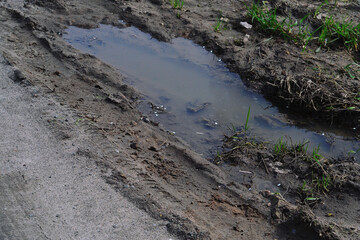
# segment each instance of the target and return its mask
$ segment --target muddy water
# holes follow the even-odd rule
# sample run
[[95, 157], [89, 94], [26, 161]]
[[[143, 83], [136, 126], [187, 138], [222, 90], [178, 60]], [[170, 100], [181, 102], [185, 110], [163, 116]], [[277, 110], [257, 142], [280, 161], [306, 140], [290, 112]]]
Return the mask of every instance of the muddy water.
[[169, 43], [159, 42], [148, 34], [144, 33], [134, 27], [120, 28], [104, 25], [97, 29], [82, 29], [75, 27], [68, 28], [64, 38], [72, 45], [80, 50], [91, 54], [119, 69], [122, 74], [126, 76], [126, 83], [134, 86], [145, 94], [139, 109], [152, 120], [160, 122], [168, 130], [185, 140], [194, 150], [202, 152], [206, 156], [215, 155], [224, 133], [229, 133], [229, 128], [244, 126], [249, 108], [251, 109], [249, 123], [251, 134], [267, 141], [277, 141], [281, 136], [294, 143], [308, 139], [310, 143], [309, 150], [320, 145], [322, 154], [336, 156], [360, 148], [351, 131], [345, 131], [325, 126], [320, 126], [307, 120], [301, 120], [301, 116], [292, 116], [282, 113], [268, 102], [260, 95], [250, 91], [243, 85], [239, 76], [228, 71], [223, 62], [209, 51], [188, 40], [181, 38], [174, 39]]

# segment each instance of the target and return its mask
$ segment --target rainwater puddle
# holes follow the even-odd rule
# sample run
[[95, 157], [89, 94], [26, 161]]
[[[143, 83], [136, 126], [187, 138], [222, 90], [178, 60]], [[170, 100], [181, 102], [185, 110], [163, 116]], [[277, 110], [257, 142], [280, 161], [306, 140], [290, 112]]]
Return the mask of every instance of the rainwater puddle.
[[[224, 133], [230, 133], [229, 128], [244, 126], [249, 106], [252, 108], [249, 123], [252, 135], [265, 141], [276, 141], [281, 137], [287, 136], [294, 143], [300, 142], [307, 138], [310, 142], [309, 150], [319, 145], [322, 153], [329, 156], [336, 156], [354, 149], [358, 149], [360, 145], [352, 135], [351, 131], [346, 132], [317, 125], [308, 121], [301, 121], [299, 116], [291, 116], [281, 113], [260, 95], [249, 90], [244, 86], [239, 76], [229, 71], [221, 60], [209, 51], [189, 40], [181, 38], [173, 39], [170, 43], [160, 42], [134, 27], [120, 28], [104, 25], [97, 29], [82, 29], [75, 27], [69, 27], [64, 37], [71, 45], [80, 50], [91, 54], [117, 68], [126, 78], [126, 83], [137, 88], [145, 95], [140, 110], [152, 120], [160, 122], [164, 127], [184, 140], [195, 150], [202, 153], [206, 156], [214, 156], [221, 143]], [[156, 105], [151, 106], [149, 101]]]

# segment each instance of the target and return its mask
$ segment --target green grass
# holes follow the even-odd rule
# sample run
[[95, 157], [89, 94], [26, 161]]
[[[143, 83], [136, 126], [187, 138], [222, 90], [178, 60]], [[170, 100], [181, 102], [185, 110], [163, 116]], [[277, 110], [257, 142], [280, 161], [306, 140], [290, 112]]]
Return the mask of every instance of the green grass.
[[[307, 47], [310, 42], [314, 42], [319, 45], [318, 52], [323, 47], [327, 47], [336, 43], [341, 43], [348, 51], [358, 51], [360, 38], [360, 24], [354, 24], [352, 20], [348, 21], [336, 22], [332, 16], [326, 18], [322, 23], [322, 25], [313, 31], [310, 30], [310, 26], [307, 22], [310, 15], [308, 14], [298, 21], [290, 17], [282, 18], [277, 15], [276, 9], [270, 10], [264, 9], [260, 6], [254, 3], [251, 7], [247, 7], [248, 12], [247, 12], [253, 23], [257, 23], [260, 29], [271, 34], [278, 35], [285, 39], [287, 39], [302, 45], [304, 49]], [[315, 12], [314, 16], [318, 15], [320, 9], [322, 6], [321, 4]]]
[[348, 156], [350, 157], [353, 157], [360, 152], [360, 148], [355, 150], [351, 150], [348, 152]]
[[230, 137], [234, 139], [234, 140], [239, 139], [240, 134], [241, 135], [244, 135], [245, 138], [248, 135], [246, 134], [249, 129], [249, 122], [251, 110], [251, 106], [249, 106], [245, 123], [244, 127], [239, 128], [242, 130], [238, 130], [232, 123], [230, 130], [231, 130], [233, 135]]
[[312, 172], [312, 175], [311, 180], [312, 178], [311, 184], [309, 184], [310, 191], [306, 191], [302, 193], [305, 197], [305, 201], [309, 196], [313, 198], [316, 193], [320, 192], [324, 193], [329, 192], [331, 185], [331, 178], [325, 169], [322, 163], [320, 162], [325, 158], [319, 153], [320, 149], [320, 145], [313, 149], [311, 156], [311, 158], [307, 158], [307, 160], [311, 162], [311, 161], [315, 162], [313, 163], [319, 167], [315, 168], [315, 166], [313, 171], [317, 170], [316, 171], [317, 173]]
[[304, 180], [303, 184], [300, 188], [300, 196], [302, 200], [303, 203], [308, 204], [314, 204], [321, 199], [320, 194], [320, 193], [325, 194], [330, 191], [331, 183], [331, 178], [328, 176], [324, 174], [319, 177], [319, 176], [312, 173], [312, 179], [309, 183]]
[[313, 160], [321, 167], [320, 159], [321, 160], [323, 158], [322, 155], [319, 154], [320, 146], [319, 144], [319, 146], [314, 148], [312, 154]]
[[274, 146], [274, 156], [277, 161], [284, 161], [281, 159], [295, 159], [306, 162], [308, 167], [307, 169], [308, 173], [306, 173], [308, 181], [304, 180], [303, 184], [300, 187], [300, 197], [303, 203], [310, 204], [314, 204], [320, 200], [320, 195], [329, 192], [332, 186], [331, 176], [327, 173], [326, 168], [323, 164], [324, 158], [320, 153], [320, 146], [315, 147], [309, 154], [308, 149], [309, 141], [307, 140], [297, 144], [291, 144], [286, 141], [281, 137]]
[[355, 25], [351, 19], [350, 21], [336, 22], [332, 16], [326, 18], [323, 24], [320, 28], [319, 31], [318, 43], [322, 46], [327, 46], [332, 43], [336, 42], [340, 42], [349, 50], [353, 50], [357, 51], [360, 39], [360, 24]]
[[[324, 0], [324, 2], [317, 7], [315, 11], [313, 17], [314, 15], [314, 19], [315, 18], [319, 15], [320, 11], [321, 8], [325, 5], [329, 4], [328, 0]], [[336, 5], [336, 2], [335, 3]]]
[[[360, 64], [358, 64], [354, 62], [352, 63], [351, 63], [345, 66], [344, 69], [349, 76], [349, 77], [353, 79], [360, 80]], [[359, 98], [360, 100], [360, 97]]]
[[223, 30], [227, 30], [228, 29], [228, 25], [227, 22], [226, 22], [221, 18], [223, 17], [219, 17], [219, 18], [216, 23], [213, 27], [213, 28], [215, 32], [219, 32]]
[[170, 2], [171, 6], [175, 9], [182, 9], [184, 5], [184, 0], [170, 0]]
[[247, 7], [248, 13], [248, 14], [251, 18], [253, 23], [256, 22], [259, 26], [261, 30], [272, 33], [278, 35], [279, 35], [287, 39], [291, 39], [293, 38], [291, 32], [290, 33], [292, 26], [293, 28], [291, 19], [285, 19], [281, 21], [278, 21], [276, 11], [276, 9], [272, 10], [263, 10], [262, 7], [256, 4], [253, 4], [251, 8]]
[[301, 154], [303, 155], [307, 154], [308, 150], [309, 140], [304, 140], [303, 142], [296, 145], [295, 146], [294, 148], [296, 152]]
[[[320, 202], [321, 198], [333, 189], [336, 185], [335, 177], [327, 168], [327, 159], [320, 154], [320, 145], [309, 151], [309, 140], [305, 140], [301, 142], [293, 144], [290, 138], [285, 141], [285, 137], [281, 137], [273, 146], [273, 156], [272, 161], [283, 163], [286, 168], [300, 170], [301, 175], [300, 178], [304, 179], [303, 183], [299, 188], [299, 196], [302, 203], [312, 205]], [[226, 137], [231, 141], [227, 148], [231, 149], [227, 154], [231, 155], [235, 151], [239, 151], [243, 154], [254, 153], [251, 149], [267, 149], [267, 145], [263, 143], [249, 140], [244, 130], [248, 128], [248, 123], [246, 123], [242, 130], [237, 130], [233, 125], [234, 134], [230, 137]], [[228, 161], [226, 157], [224, 158], [218, 152], [214, 162], [217, 164], [224, 160]], [[350, 153], [348, 154], [355, 154], [360, 151], [359, 149]], [[230, 160], [231, 162], [234, 158], [232, 156]], [[248, 117], [249, 115], [250, 109], [248, 112]]]
[[249, 105], [247, 116], [246, 121], [244, 128], [245, 132], [246, 134], [246, 132], [249, 128], [248, 124], [249, 122], [249, 120], [251, 108]]
[[287, 151], [288, 149], [287, 142], [283, 140], [283, 138], [282, 136], [274, 146], [274, 152], [276, 156], [280, 155], [284, 155]]

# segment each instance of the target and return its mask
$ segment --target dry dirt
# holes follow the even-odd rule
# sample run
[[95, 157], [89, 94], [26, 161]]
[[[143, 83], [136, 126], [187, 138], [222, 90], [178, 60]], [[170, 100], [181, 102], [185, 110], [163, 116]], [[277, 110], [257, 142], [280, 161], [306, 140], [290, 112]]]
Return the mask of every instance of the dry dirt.
[[[72, 110], [60, 105], [55, 99], [44, 96], [39, 89], [33, 86], [20, 86], [8, 77], [14, 74], [14, 70], [0, 55], [0, 76], [1, 80], [0, 95], [1, 134], [0, 147], [1, 151], [0, 174], [0, 204], [1, 208], [0, 219], [0, 239], [4, 240], [11, 239], [118, 239], [120, 235], [122, 239], [144, 239], [149, 238], [166, 240], [175, 238], [168, 233], [165, 226], [167, 222], [155, 220], [139, 209], [125, 197], [119, 194], [104, 181], [100, 169], [85, 147], [89, 146], [89, 134], [83, 132], [81, 127], [74, 124], [77, 118]], [[61, 131], [57, 122], [62, 123], [67, 133]]]
[[[248, 183], [234, 182], [225, 167], [217, 166], [190, 150], [188, 146], [151, 122], [143, 122], [141, 114], [136, 109], [137, 91], [121, 83], [124, 77], [113, 68], [90, 55], [82, 53], [68, 45], [61, 36], [67, 26], [72, 25], [88, 28], [97, 27], [99, 23], [119, 25], [119, 18], [165, 41], [180, 36], [192, 39], [222, 57], [231, 70], [239, 73], [250, 87], [261, 92], [276, 104], [307, 112], [310, 117], [325, 119], [329, 122], [343, 122], [345, 127], [359, 127], [359, 103], [354, 100], [358, 93], [358, 81], [351, 79], [343, 69], [359, 53], [348, 53], [340, 48], [328, 49], [316, 54], [311, 51], [304, 53], [298, 46], [276, 37], [266, 41], [269, 37], [256, 29], [246, 30], [239, 26], [240, 21], [250, 21], [246, 15], [244, 3], [240, 1], [186, 1], [182, 10], [173, 9], [168, 1], [72, 0], [16, 0], [10, 1], [0, 1], [0, 52], [11, 66], [17, 69], [11, 76], [14, 83], [26, 88], [30, 95], [43, 96], [40, 102], [53, 101], [62, 117], [48, 118], [43, 128], [50, 132], [53, 139], [49, 147], [65, 151], [61, 146], [73, 142], [76, 146], [75, 155], [80, 159], [80, 163], [64, 159], [64, 168], [70, 179], [66, 178], [70, 196], [58, 195], [49, 193], [54, 185], [65, 178], [58, 175], [56, 165], [52, 168], [59, 181], [42, 181], [48, 186], [33, 198], [39, 208], [43, 207], [43, 199], [56, 198], [54, 208], [61, 206], [58, 197], [71, 202], [77, 195], [77, 187], [90, 189], [111, 188], [108, 192], [121, 199], [125, 197], [130, 205], [135, 205], [150, 215], [159, 227], [160, 234], [173, 234], [182, 239], [360, 239], [360, 217], [358, 164], [351, 162], [335, 166], [350, 176], [346, 182], [351, 184], [333, 190], [323, 197], [323, 202], [314, 207], [296, 202], [296, 189], [300, 181], [295, 179], [296, 169], [286, 176], [275, 173], [275, 168], [259, 166], [264, 162], [263, 154], [270, 158], [267, 152], [249, 157], [243, 152], [236, 153], [237, 158], [243, 159], [245, 170], [255, 171], [256, 175], [270, 181], [280, 182], [284, 187], [279, 194], [259, 191]], [[62, 227], [67, 234], [73, 229], [79, 228], [84, 235], [72, 235], [73, 239], [88, 239], [86, 221], [96, 223], [115, 216], [107, 210], [117, 205], [116, 201], [103, 199], [92, 193], [87, 201], [98, 201], [98, 214], [86, 214], [92, 206], [82, 206], [82, 223], [70, 218]], [[321, 3], [317, 1], [269, 1], [271, 5], [280, 7], [284, 13], [290, 13], [299, 17], [303, 11], [313, 11]], [[346, 11], [358, 22], [359, 2], [340, 2], [339, 12]], [[45, 229], [50, 233], [54, 222], [48, 220], [30, 222], [28, 229]], [[230, 29], [214, 33], [214, 27], [220, 14], [229, 19]], [[22, 239], [21, 226], [15, 226], [3, 239]], [[94, 235], [93, 239], [139, 239], [133, 236], [124, 237], [121, 233], [115, 238], [111, 235]], [[102, 177], [88, 182], [86, 176], [87, 165], [90, 173]], [[60, 233], [43, 239], [71, 239]], [[43, 108], [28, 113], [39, 119]], [[61, 220], [63, 209], [59, 209], [54, 221]], [[19, 187], [26, 188], [28, 182], [36, 181], [30, 177]], [[27, 85], [35, 87], [40, 92], [32, 94]], [[6, 173], [2, 173], [1, 185], [8, 181]], [[69, 216], [78, 214], [66, 205]], [[246, 33], [250, 35], [250, 42], [242, 42]], [[32, 130], [36, 139], [36, 127], [30, 125], [28, 131]], [[140, 229], [147, 228], [139, 223], [133, 222]], [[5, 222], [14, 222], [18, 220], [2, 218]], [[156, 234], [150, 230], [147, 239], [155, 239], [149, 234]], [[121, 230], [126, 234], [129, 230], [124, 226]], [[34, 147], [45, 141], [39, 139]], [[28, 159], [25, 152], [21, 159]], [[60, 154], [59, 161], [66, 158]], [[162, 232], [165, 225], [168, 232]], [[19, 144], [27, 139], [19, 139]], [[313, 68], [322, 69], [320, 73]]]

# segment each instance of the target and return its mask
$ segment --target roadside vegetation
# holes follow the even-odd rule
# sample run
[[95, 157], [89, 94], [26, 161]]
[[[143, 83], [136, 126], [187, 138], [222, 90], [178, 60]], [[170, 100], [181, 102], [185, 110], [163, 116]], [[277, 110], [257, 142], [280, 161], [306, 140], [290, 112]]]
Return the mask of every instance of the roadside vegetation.
[[[232, 127], [232, 134], [229, 136], [225, 136], [224, 143], [224, 147], [225, 151], [222, 153], [218, 152], [213, 162], [218, 165], [224, 163], [234, 165], [241, 165], [244, 157], [250, 159], [251, 163], [247, 163], [245, 171], [249, 173], [255, 168], [261, 167], [270, 180], [275, 178], [279, 174], [290, 173], [292, 180], [289, 180], [287, 193], [290, 188], [293, 192], [295, 191], [300, 203], [306, 205], [313, 206], [320, 202], [334, 190], [340, 190], [347, 180], [349, 176], [334, 169], [333, 164], [337, 160], [327, 158], [320, 153], [320, 145], [310, 149], [309, 146], [310, 142], [307, 140], [297, 143], [293, 143], [290, 137], [280, 137], [276, 143], [259, 141], [251, 135], [249, 124], [250, 106], [245, 125], [239, 129]], [[349, 161], [353, 161], [355, 156], [360, 152], [360, 148], [356, 150], [350, 150], [345, 158]]]
[[[320, 9], [323, 5], [323, 4], [319, 6], [314, 13], [309, 13], [299, 20], [294, 19], [290, 16], [284, 17], [277, 16], [277, 9], [269, 10], [265, 5], [261, 6], [257, 4], [253, 4], [251, 7], [247, 7], [248, 15], [251, 19], [253, 23], [257, 24], [262, 31], [281, 36], [285, 39], [288, 39], [300, 45], [305, 49], [310, 43], [314, 42], [319, 46], [316, 50], [317, 53], [321, 48], [334, 46], [335, 45], [342, 45], [349, 51], [353, 51], [357, 52], [359, 50], [360, 34], [360, 23], [355, 23], [351, 20], [344, 20], [340, 22], [335, 21], [333, 16], [328, 13], [326, 15], [325, 20], [321, 20], [321, 25], [314, 30], [309, 23], [309, 18], [316, 18], [319, 14]], [[326, 0], [324, 4], [329, 4]]]
[[[357, 86], [360, 76], [359, 52], [360, 36], [360, 23], [348, 16], [336, 14], [336, 9], [338, 4], [343, 1], [333, 1], [323, 0], [318, 6], [306, 14], [304, 13], [293, 16], [291, 11], [287, 12], [282, 8], [278, 9], [267, 1], [260, 1], [246, 6], [247, 12], [247, 19], [254, 27], [255, 31], [261, 32], [271, 36], [277, 36], [282, 39], [293, 44], [299, 48], [304, 60], [314, 72], [306, 77], [295, 79], [291, 76], [273, 84], [281, 89], [283, 97], [292, 103], [296, 103], [304, 109], [315, 112], [321, 112], [325, 115], [327, 119], [342, 119], [341, 124], [348, 121], [350, 125], [356, 124], [356, 119], [360, 111], [360, 93]], [[337, 52], [347, 56], [340, 64], [339, 60], [330, 68], [323, 69], [321, 61], [324, 61], [319, 53], [326, 54], [326, 53]], [[318, 61], [315, 65], [308, 58]], [[318, 53], [319, 57], [314, 56]], [[348, 114], [347, 118], [344, 114]]]

